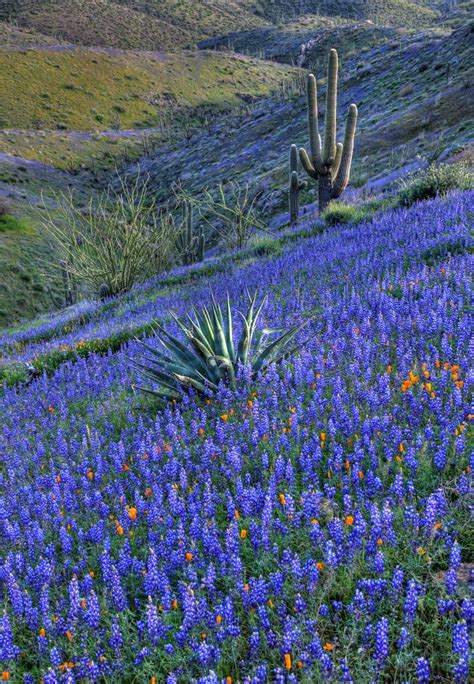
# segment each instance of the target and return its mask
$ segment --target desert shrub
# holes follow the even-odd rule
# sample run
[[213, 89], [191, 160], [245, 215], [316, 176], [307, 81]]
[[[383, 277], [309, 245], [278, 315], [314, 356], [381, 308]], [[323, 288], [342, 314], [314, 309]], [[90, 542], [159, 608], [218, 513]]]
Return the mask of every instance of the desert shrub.
[[458, 189], [463, 190], [474, 188], [474, 173], [463, 163], [457, 164], [452, 164], [432, 165], [426, 170], [413, 175], [408, 181], [404, 183], [398, 195], [399, 202], [400, 206], [409, 207], [418, 201], [424, 200], [446, 195], [449, 191]]
[[111, 296], [128, 290], [137, 282], [143, 281], [166, 270], [173, 261], [176, 227], [168, 213], [160, 210], [148, 191], [148, 181], [141, 183], [137, 180], [131, 184], [120, 181], [118, 187], [110, 187], [102, 194], [91, 199], [85, 208], [79, 208], [73, 193], [57, 195], [54, 210], [49, 209], [46, 204], [42, 224], [46, 232], [53, 242], [59, 259], [54, 265], [67, 270], [68, 275], [79, 287], [96, 295], [105, 291]]
[[196, 208], [204, 222], [208, 224], [211, 234], [215, 235], [230, 249], [245, 247], [253, 236], [266, 230], [265, 224], [260, 217], [256, 202], [261, 198], [261, 192], [252, 193], [248, 184], [240, 184], [236, 181], [225, 186], [221, 184], [214, 195], [209, 189], [205, 191], [202, 198], [185, 196], [187, 200]]
[[338, 224], [357, 223], [364, 219], [364, 214], [361, 208], [343, 203], [332, 203], [322, 212], [321, 216], [328, 226], [333, 226]]

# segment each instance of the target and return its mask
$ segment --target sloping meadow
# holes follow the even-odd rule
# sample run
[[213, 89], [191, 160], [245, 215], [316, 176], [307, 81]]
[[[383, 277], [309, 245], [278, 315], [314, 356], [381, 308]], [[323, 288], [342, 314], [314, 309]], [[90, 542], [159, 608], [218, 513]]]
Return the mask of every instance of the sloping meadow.
[[[228, 289], [234, 307], [245, 309], [247, 289], [269, 295], [264, 311], [265, 323], [278, 328], [315, 316], [301, 334], [305, 341], [300, 351], [261, 378], [248, 378], [245, 369], [236, 392], [222, 387], [215, 397], [184, 396], [182, 403], [158, 405], [131, 389], [139, 379], [130, 359], [143, 353], [133, 340], [116, 353], [81, 358], [23, 387], [5, 388], [0, 398], [0, 669], [14, 681], [201, 682], [428, 681], [430, 672], [449, 681], [468, 681], [468, 626], [474, 615], [464, 576], [473, 551], [469, 530], [469, 395], [473, 379], [469, 366], [469, 275], [468, 230], [472, 223], [472, 192], [387, 213], [367, 224], [336, 228], [286, 246], [278, 257], [261, 259], [161, 292], [159, 279], [106, 306], [83, 307], [84, 323], [65, 333], [63, 319], [21, 336], [22, 361], [48, 349], [71, 345], [165, 317], [169, 307], [181, 314], [210, 300], [210, 290], [222, 302]], [[1, 340], [12, 360], [15, 336]]]

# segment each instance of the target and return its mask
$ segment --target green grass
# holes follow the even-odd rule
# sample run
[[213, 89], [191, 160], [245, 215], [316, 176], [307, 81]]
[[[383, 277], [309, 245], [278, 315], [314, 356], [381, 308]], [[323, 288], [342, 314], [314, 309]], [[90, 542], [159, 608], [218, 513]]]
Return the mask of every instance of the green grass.
[[213, 53], [182, 53], [155, 58], [148, 55], [125, 52], [112, 55], [95, 51], [73, 50], [61, 51], [32, 49], [21, 51], [0, 50], [0, 69], [3, 75], [0, 126], [5, 129], [61, 129], [77, 131], [141, 128], [156, 126], [165, 112], [185, 111], [195, 107], [229, 109], [240, 103], [242, 97], [259, 97], [269, 94], [294, 73], [289, 67], [260, 62], [254, 59]]
[[32, 229], [31, 222], [28, 220], [23, 218], [19, 218], [10, 214], [6, 214], [4, 215], [0, 215], [0, 233], [10, 232], [31, 234]]
[[37, 235], [28, 219], [7, 216], [6, 229], [2, 230], [2, 219], [0, 219], [0, 272], [2, 276], [0, 280], [0, 327], [10, 326], [25, 318], [31, 318], [44, 311], [53, 308], [46, 287], [46, 282], [42, 274], [46, 269], [45, 264], [51, 257], [50, 247]]

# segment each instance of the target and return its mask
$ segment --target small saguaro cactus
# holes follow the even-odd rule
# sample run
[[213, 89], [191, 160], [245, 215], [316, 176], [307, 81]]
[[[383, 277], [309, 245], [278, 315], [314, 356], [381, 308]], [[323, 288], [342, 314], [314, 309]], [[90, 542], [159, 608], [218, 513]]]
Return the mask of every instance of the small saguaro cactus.
[[183, 265], [189, 265], [203, 260], [204, 256], [205, 240], [204, 232], [201, 225], [196, 236], [194, 233], [193, 220], [193, 211], [191, 203], [185, 201], [183, 204], [183, 219], [180, 232], [178, 239], [178, 247], [182, 259]]
[[297, 226], [299, 215], [299, 192], [306, 186], [306, 182], [300, 181], [298, 174], [298, 151], [296, 145], [291, 145], [289, 161], [289, 206], [290, 226]]
[[319, 202], [319, 209], [321, 213], [331, 200], [339, 197], [348, 185], [352, 160], [357, 116], [357, 107], [354, 103], [350, 105], [345, 130], [344, 143], [336, 143], [337, 90], [338, 74], [338, 57], [336, 49], [332, 49], [329, 55], [327, 80], [325, 132], [323, 142], [320, 135], [318, 124], [318, 109], [316, 77], [309, 73], [307, 80], [308, 122], [310, 145], [310, 155], [304, 148], [300, 148], [299, 152], [302, 165], [309, 176], [318, 180]]

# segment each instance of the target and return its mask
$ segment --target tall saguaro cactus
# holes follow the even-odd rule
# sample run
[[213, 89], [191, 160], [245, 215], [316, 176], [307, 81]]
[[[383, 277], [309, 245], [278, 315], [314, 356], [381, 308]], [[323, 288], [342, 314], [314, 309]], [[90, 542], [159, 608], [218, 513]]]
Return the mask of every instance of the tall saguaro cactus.
[[336, 50], [332, 49], [329, 55], [327, 81], [326, 106], [326, 119], [323, 142], [319, 133], [318, 116], [317, 85], [315, 76], [310, 74], [307, 80], [308, 122], [310, 145], [310, 155], [303, 147], [299, 151], [300, 159], [305, 170], [310, 177], [318, 179], [319, 201], [319, 210], [323, 211], [332, 199], [339, 197], [348, 185], [352, 160], [357, 116], [357, 107], [354, 103], [350, 105], [345, 130], [344, 143], [336, 143], [337, 111], [338, 56]]
[[289, 205], [290, 225], [293, 226], [297, 225], [299, 216], [299, 192], [306, 186], [305, 182], [300, 181], [298, 174], [298, 151], [296, 145], [291, 145], [289, 161]]

